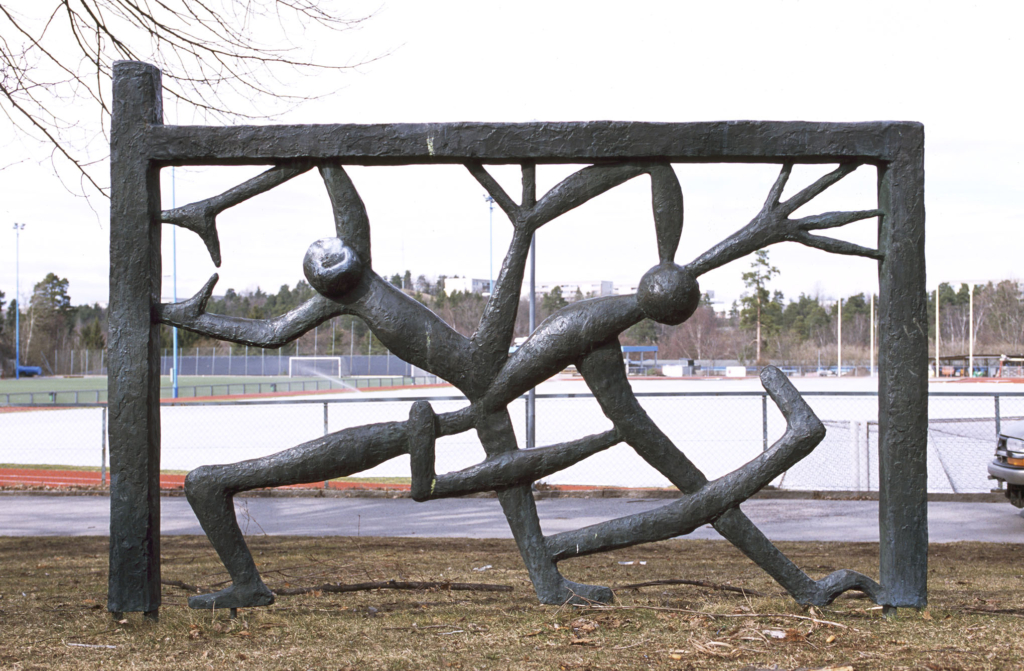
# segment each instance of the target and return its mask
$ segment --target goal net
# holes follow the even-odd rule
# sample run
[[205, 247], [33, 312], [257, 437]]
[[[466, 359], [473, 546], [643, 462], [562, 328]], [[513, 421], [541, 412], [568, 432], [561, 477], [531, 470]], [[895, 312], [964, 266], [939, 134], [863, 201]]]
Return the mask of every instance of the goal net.
[[334, 378], [342, 377], [342, 357], [317, 357], [301, 356], [299, 357], [289, 357], [289, 377], [315, 377], [324, 376]]

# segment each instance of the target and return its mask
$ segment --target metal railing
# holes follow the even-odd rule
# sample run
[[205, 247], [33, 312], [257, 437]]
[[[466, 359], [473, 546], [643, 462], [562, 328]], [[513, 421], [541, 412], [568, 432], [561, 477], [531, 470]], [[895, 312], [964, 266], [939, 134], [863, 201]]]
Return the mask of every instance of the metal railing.
[[[341, 429], [380, 422], [406, 420], [413, 401], [428, 400], [438, 414], [464, 407], [468, 402], [463, 396], [395, 396], [347, 394], [338, 398], [221, 401], [168, 401], [162, 404], [162, 468], [182, 474], [204, 463], [228, 463], [268, 455]], [[760, 454], [785, 432], [785, 419], [764, 392], [638, 392], [640, 404], [661, 429], [710, 479], [720, 477]], [[929, 395], [928, 454], [928, 489], [932, 492], [991, 492], [986, 466], [992, 457], [1001, 423], [1024, 418], [1024, 393], [933, 392]], [[803, 396], [827, 428], [826, 437], [811, 454], [773, 482], [774, 487], [793, 490], [878, 491], [878, 437], [877, 392], [803, 392]], [[0, 411], [0, 485], [9, 471], [37, 469], [89, 469], [98, 476], [106, 467], [106, 423], [103, 403], [58, 404], [14, 405]], [[670, 487], [668, 480], [622, 443], [545, 479], [547, 484], [623, 487]], [[537, 394], [537, 446], [553, 445], [612, 428], [591, 393]], [[437, 472], [446, 472], [471, 466], [485, 457], [475, 431], [437, 439]], [[409, 477], [408, 457], [404, 455], [354, 476], [390, 481]], [[525, 445], [525, 401], [520, 397], [509, 406], [519, 444]]]
[[[245, 395], [261, 395], [340, 390], [383, 389], [395, 387], [433, 385], [441, 382], [435, 375], [422, 376], [395, 376], [342, 378], [337, 380], [297, 380], [266, 382], [244, 382], [179, 386], [179, 398], [191, 398]], [[57, 390], [10, 392], [0, 393], [0, 406], [25, 405], [75, 405], [103, 403], [107, 401], [107, 389]], [[171, 386], [161, 387], [161, 398], [168, 399], [172, 396]]]

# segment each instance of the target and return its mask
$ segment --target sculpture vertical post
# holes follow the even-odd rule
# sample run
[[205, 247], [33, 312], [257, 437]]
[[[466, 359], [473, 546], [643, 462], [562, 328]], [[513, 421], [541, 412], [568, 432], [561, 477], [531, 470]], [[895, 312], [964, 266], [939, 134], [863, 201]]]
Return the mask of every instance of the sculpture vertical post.
[[928, 543], [927, 510], [927, 300], [925, 282], [924, 131], [920, 124], [900, 124], [888, 129], [890, 145], [896, 149], [894, 160], [879, 167], [879, 207], [884, 213], [879, 222], [879, 245], [886, 255], [879, 265], [879, 483], [880, 579], [885, 591], [885, 607], [925, 607], [927, 600], [927, 553]]
[[159, 304], [161, 286], [159, 169], [149, 160], [147, 138], [151, 126], [162, 123], [161, 75], [159, 69], [144, 63], [122, 61], [114, 64], [111, 130], [110, 327], [108, 346], [108, 394], [110, 450], [110, 560], [108, 610], [115, 613], [141, 611], [154, 618], [161, 603], [159, 541], [160, 531], [159, 488], [160, 432], [159, 326], [150, 318], [153, 306]]

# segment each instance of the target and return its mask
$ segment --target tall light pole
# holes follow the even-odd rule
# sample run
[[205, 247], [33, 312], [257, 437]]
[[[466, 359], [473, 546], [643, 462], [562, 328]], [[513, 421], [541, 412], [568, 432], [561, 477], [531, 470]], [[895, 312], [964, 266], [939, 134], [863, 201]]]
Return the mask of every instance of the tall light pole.
[[939, 298], [939, 287], [936, 288], [935, 295], [936, 329], [935, 342], [935, 376], [936, 378], [940, 377], [940, 321]]
[[[172, 398], [179, 398], [179, 384], [178, 331], [177, 327], [172, 327]], [[172, 298], [173, 302], [177, 303], [176, 287], [176, 234], [177, 226], [172, 226]], [[175, 169], [172, 165], [172, 209], [176, 208]]]
[[874, 340], [875, 328], [874, 305], [874, 294], [871, 292], [870, 300], [869, 323], [869, 376], [874, 378]]
[[493, 259], [493, 222], [494, 198], [487, 194], [484, 198], [489, 206], [489, 292], [493, 296], [494, 286]]
[[20, 233], [25, 227], [25, 223], [14, 223], [13, 227], [16, 234], [16, 274], [15, 315], [16, 319], [15, 346], [15, 367], [16, 379], [20, 379], [20, 312], [21, 308], [20, 287]]
[[974, 285], [973, 282], [969, 285], [969, 358], [968, 377], [973, 379], [974, 337], [974, 330], [973, 289]]
[[838, 346], [837, 351], [837, 378], [842, 376], [842, 298], [839, 298], [838, 305], [837, 339]]

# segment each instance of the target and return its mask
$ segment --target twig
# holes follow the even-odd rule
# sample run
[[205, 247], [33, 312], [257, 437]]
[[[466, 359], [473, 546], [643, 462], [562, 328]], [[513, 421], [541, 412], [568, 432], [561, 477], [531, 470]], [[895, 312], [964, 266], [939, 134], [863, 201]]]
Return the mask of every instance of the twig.
[[279, 596], [308, 594], [316, 592], [341, 593], [382, 589], [415, 590], [440, 589], [452, 591], [481, 591], [512, 592], [513, 588], [507, 585], [443, 582], [377, 581], [353, 584], [329, 583], [314, 587], [280, 588], [272, 590], [274, 594]]
[[1020, 609], [998, 609], [994, 608], [990, 609], [985, 608], [973, 607], [968, 606], [962, 609], [963, 612], [968, 612], [978, 614], [1008, 615], [1015, 617], [1024, 617], [1024, 610]]
[[95, 644], [73, 643], [66, 643], [67, 646], [72, 647], [92, 648], [105, 649], [116, 649], [116, 646], [112, 645], [99, 645]]
[[649, 610], [686, 613], [698, 615], [713, 619], [718, 618], [765, 618], [770, 617], [803, 620], [825, 625], [847, 629], [847, 626], [837, 622], [822, 620], [810, 617], [781, 613], [763, 613], [723, 614], [679, 608], [647, 606], [583, 606], [577, 605], [578, 608], [588, 608], [594, 610]]
[[162, 579], [160, 584], [164, 585], [178, 587], [187, 591], [195, 593], [203, 593], [203, 588], [183, 582], [184, 581]]
[[718, 584], [700, 580], [674, 579], [666, 579], [616, 586], [614, 590], [636, 589], [644, 587], [666, 585], [690, 585], [725, 591], [734, 592], [747, 596], [763, 597], [768, 595], [761, 592], [750, 589]]

